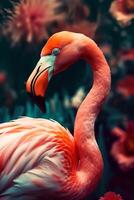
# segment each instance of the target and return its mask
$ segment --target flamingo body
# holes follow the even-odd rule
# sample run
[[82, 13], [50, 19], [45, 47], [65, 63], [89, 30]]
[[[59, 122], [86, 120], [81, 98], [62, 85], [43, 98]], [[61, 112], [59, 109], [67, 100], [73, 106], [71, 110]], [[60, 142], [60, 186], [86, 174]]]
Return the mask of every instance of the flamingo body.
[[[12, 122], [6, 123], [0, 125], [0, 142], [0, 175], [0, 191], [1, 196], [9, 196], [13, 198], [35, 199], [41, 197], [43, 199], [45, 192], [48, 196], [44, 199], [52, 199], [52, 191], [53, 193], [59, 192], [64, 189], [71, 184], [71, 179], [74, 179], [77, 164], [76, 153], [73, 136], [69, 132], [69, 131], [56, 122], [51, 120], [41, 119], [37, 119], [25, 117]], [[73, 176], [68, 179], [70, 172]], [[34, 197], [30, 196], [34, 193]], [[38, 194], [36, 197], [36, 193]]]

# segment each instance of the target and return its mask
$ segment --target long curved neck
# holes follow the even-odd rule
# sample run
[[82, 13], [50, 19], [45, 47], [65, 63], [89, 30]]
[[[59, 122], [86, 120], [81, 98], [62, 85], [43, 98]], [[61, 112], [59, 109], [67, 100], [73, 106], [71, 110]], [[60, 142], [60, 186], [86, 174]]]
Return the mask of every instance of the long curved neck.
[[93, 72], [93, 84], [92, 88], [82, 103], [78, 110], [75, 121], [74, 132], [74, 138], [76, 143], [77, 151], [78, 149], [79, 161], [78, 172], [77, 172], [79, 180], [83, 186], [83, 189], [85, 186], [85, 193], [87, 189], [88, 191], [93, 190], [93, 189], [99, 180], [100, 177], [102, 172], [103, 167], [103, 163], [100, 151], [99, 150], [95, 139], [94, 130], [94, 126], [96, 118], [98, 114], [105, 99], [109, 92], [111, 82], [110, 71], [109, 67], [101, 51], [97, 46], [92, 40], [86, 38], [85, 41], [82, 41], [82, 45], [85, 44], [82, 48], [83, 54], [81, 56], [87, 60], [91, 67]]

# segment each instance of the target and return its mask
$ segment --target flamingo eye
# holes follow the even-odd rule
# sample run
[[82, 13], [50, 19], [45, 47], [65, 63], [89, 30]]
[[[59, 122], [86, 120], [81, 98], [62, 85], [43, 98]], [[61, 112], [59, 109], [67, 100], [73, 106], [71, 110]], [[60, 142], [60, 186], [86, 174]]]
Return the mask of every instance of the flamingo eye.
[[59, 48], [55, 48], [52, 50], [52, 54], [56, 56], [60, 53], [60, 49]]

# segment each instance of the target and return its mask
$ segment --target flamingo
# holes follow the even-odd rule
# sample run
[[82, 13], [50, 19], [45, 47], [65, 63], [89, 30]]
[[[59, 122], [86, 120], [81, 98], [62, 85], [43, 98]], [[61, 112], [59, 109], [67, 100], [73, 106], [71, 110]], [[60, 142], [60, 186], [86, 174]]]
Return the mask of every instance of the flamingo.
[[50, 200], [83, 200], [94, 190], [102, 174], [103, 168], [103, 161], [102, 156], [97, 144], [94, 133], [94, 123], [104, 101], [109, 92], [110, 86], [110, 70], [102, 52], [93, 40], [82, 34], [64, 31], [55, 34], [51, 36], [41, 51], [41, 57], [35, 68], [26, 82], [26, 90], [33, 98], [42, 111], [44, 110], [43, 98], [46, 92], [47, 87], [51, 77], [67, 69], [74, 62], [81, 58], [87, 60], [90, 64], [93, 71], [93, 75], [94, 79], [92, 88], [80, 106], [77, 113], [74, 126], [74, 136], [66, 129], [57, 122], [53, 120], [35, 118], [23, 117], [13, 121], [1, 124], [0, 127], [0, 199], [5, 200], [35, 200], [39, 199]]

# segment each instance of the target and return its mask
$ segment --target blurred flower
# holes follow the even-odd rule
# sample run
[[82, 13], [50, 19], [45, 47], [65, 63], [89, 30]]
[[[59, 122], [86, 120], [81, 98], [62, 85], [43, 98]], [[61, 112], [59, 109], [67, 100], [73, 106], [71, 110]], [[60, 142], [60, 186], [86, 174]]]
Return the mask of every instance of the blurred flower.
[[68, 97], [66, 94], [63, 101], [65, 108], [71, 108], [70, 101], [69, 95]]
[[102, 197], [98, 200], [123, 200], [121, 196], [118, 194], [113, 193], [115, 192], [109, 192], [105, 193], [104, 197]]
[[124, 171], [126, 171], [134, 168], [134, 121], [128, 121], [126, 124], [126, 130], [122, 130], [121, 128], [117, 127], [115, 127], [112, 131], [112, 135], [116, 136], [119, 139], [113, 143], [111, 151], [111, 154], [118, 164], [120, 168]]
[[125, 8], [123, 9], [126, 9], [126, 12], [131, 13], [132, 12], [133, 14], [134, 10], [134, 1], [132, 0], [124, 0], [124, 6]]
[[125, 50], [121, 52], [120, 59], [124, 61], [129, 61], [127, 60], [132, 61], [134, 61], [134, 48], [126, 50]]
[[7, 78], [6, 73], [2, 71], [0, 71], [0, 86], [4, 84], [6, 82]]
[[63, 14], [60, 14], [56, 13], [56, 9], [58, 9], [61, 5], [59, 1], [55, 0], [50, 0], [52, 1], [46, 0], [22, 0], [20, 3], [14, 4], [13, 15], [11, 10], [8, 11], [10, 15], [8, 20], [3, 28], [3, 34], [10, 38], [12, 45], [15, 45], [20, 42], [24, 41], [28, 43], [37, 43], [42, 41], [43, 40], [48, 38], [48, 29], [47, 31], [48, 25], [57, 20], [62, 20], [63, 18]]
[[123, 95], [125, 97], [133, 96], [134, 94], [134, 76], [132, 75], [127, 75], [126, 77], [118, 81], [117, 88], [116, 86], [117, 91]]
[[73, 22], [80, 20], [82, 20], [88, 17], [90, 12], [89, 13], [89, 8], [80, 0], [63, 0], [64, 3], [67, 8], [67, 20], [71, 21], [75, 21]]
[[80, 87], [72, 98], [71, 101], [71, 106], [77, 109], [79, 107], [85, 96], [85, 92], [83, 87], [81, 87], [81, 89]]
[[114, 0], [112, 3], [110, 8], [110, 12], [113, 16], [119, 23], [121, 25], [125, 25], [125, 26], [130, 24], [130, 22], [134, 17], [134, 1], [132, 0]]
[[64, 96], [64, 100], [63, 100], [65, 108], [72, 109], [70, 108], [78, 109], [78, 108], [83, 100], [85, 96], [86, 95], [83, 87], [80, 87], [76, 92], [74, 95], [74, 96], [71, 97], [71, 100], [70, 98], [67, 94]]
[[112, 53], [111, 45], [108, 43], [103, 43], [105, 44], [101, 44], [100, 47], [102, 51], [105, 56], [113, 54]]
[[98, 25], [97, 22], [91, 22], [88, 18], [89, 15], [90, 17], [90, 11], [88, 7], [80, 0], [74, 0], [73, 2], [70, 0], [65, 0], [63, 1], [67, 8], [66, 22], [63, 22], [59, 23], [56, 29], [54, 29], [54, 32], [61, 31], [63, 30], [75, 32], [84, 34], [89, 37], [93, 38], [94, 36]]

